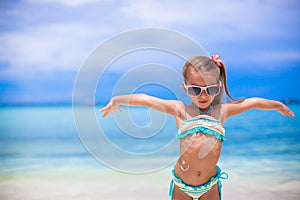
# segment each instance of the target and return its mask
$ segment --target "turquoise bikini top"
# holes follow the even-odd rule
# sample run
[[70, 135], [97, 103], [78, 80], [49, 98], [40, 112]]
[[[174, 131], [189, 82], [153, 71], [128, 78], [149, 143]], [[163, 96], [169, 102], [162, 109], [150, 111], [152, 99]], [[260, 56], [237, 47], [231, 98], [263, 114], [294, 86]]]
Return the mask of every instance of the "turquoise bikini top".
[[178, 132], [177, 139], [181, 139], [189, 135], [198, 133], [199, 132], [213, 136], [217, 139], [223, 141], [225, 140], [225, 130], [223, 127], [221, 122], [208, 115], [200, 115], [195, 118], [184, 120], [182, 125], [179, 127]]

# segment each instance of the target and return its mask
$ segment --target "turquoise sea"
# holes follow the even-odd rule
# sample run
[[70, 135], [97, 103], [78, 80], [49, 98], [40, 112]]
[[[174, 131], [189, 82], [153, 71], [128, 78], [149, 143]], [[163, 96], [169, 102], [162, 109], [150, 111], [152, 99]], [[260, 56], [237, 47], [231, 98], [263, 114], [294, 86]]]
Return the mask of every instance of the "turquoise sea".
[[[84, 142], [82, 142], [78, 133], [75, 125], [71, 106], [1, 106], [0, 111], [0, 181], [22, 174], [52, 170], [60, 170], [64, 171], [102, 169], [113, 168], [118, 169], [118, 163], [111, 162], [108, 167], [105, 162], [101, 162], [101, 156], [109, 157], [113, 160], [122, 160], [122, 164], [129, 163], [153, 166], [158, 168], [171, 167], [178, 155], [178, 148], [175, 137], [176, 129], [174, 120], [170, 117], [163, 118], [163, 123], [158, 123], [159, 127], [150, 124], [157, 124], [148, 109], [142, 108], [123, 108], [123, 112], [103, 119], [97, 111], [101, 106], [94, 108], [96, 117], [106, 139], [114, 146], [120, 150], [132, 154], [144, 154], [143, 162], [139, 162], [138, 157], [124, 157], [123, 155], [107, 151], [100, 153], [100, 162], [92, 155], [86, 150]], [[265, 176], [280, 177], [280, 181], [293, 181], [299, 184], [300, 174], [300, 105], [291, 105], [290, 107], [295, 113], [295, 118], [284, 117], [275, 111], [266, 111], [252, 110], [240, 115], [228, 119], [225, 125], [226, 133], [226, 140], [223, 145], [222, 154], [220, 160], [220, 164], [224, 170], [230, 173], [230, 171], [239, 176]], [[125, 118], [130, 111], [130, 121], [141, 130], [147, 130], [144, 132], [136, 131], [130, 132], [134, 127], [127, 126]], [[159, 155], [159, 159], [153, 159], [151, 153]], [[158, 164], [163, 160], [169, 160], [163, 165]], [[101, 141], [95, 143], [101, 146]], [[82, 111], [88, 107], [81, 107]], [[165, 150], [165, 146], [172, 147]]]
[[[0, 161], [1, 173], [12, 173], [16, 171], [40, 169], [40, 168], [57, 167], [56, 165], [73, 165], [71, 164], [95, 165], [95, 162], [84, 162], [82, 161], [91, 157], [80, 140], [73, 118], [72, 107], [64, 106], [56, 107], [0, 107]], [[222, 161], [231, 156], [242, 157], [251, 159], [260, 158], [269, 158], [273, 160], [282, 160], [282, 162], [295, 162], [300, 164], [300, 106], [290, 106], [296, 116], [294, 119], [282, 116], [275, 111], [264, 111], [252, 110], [240, 115], [228, 119], [225, 125], [226, 131], [226, 140], [224, 144], [222, 155]], [[110, 130], [105, 133], [110, 140], [122, 149], [138, 153], [139, 151], [150, 152], [160, 148], [170, 142], [176, 134], [175, 122], [171, 118], [167, 118], [160, 132], [155, 134], [158, 136], [156, 140], [147, 141], [147, 138], [142, 141], [143, 147], [142, 149], [138, 147], [136, 141], [130, 141], [131, 136], [124, 134], [124, 130], [120, 130], [118, 125], [112, 117], [102, 119], [100, 112], [98, 116], [100, 124], [104, 130]], [[133, 108], [132, 119], [138, 126], [145, 126], [149, 117], [143, 108]], [[300, 165], [290, 169], [295, 172], [300, 173]], [[167, 152], [171, 155], [176, 155], [179, 149], [174, 149], [174, 152]], [[121, 113], [116, 113], [116, 116], [121, 116], [125, 110]], [[140, 133], [145, 134], [151, 135], [153, 133]], [[128, 142], [136, 142], [133, 144]], [[97, 114], [97, 107], [95, 111]]]

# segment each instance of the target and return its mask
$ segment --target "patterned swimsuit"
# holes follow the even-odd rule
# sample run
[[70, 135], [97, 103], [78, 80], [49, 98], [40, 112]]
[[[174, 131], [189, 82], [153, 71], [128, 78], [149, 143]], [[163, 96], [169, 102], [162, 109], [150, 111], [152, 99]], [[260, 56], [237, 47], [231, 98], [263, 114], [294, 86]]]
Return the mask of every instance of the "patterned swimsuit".
[[[218, 140], [223, 141], [225, 140], [225, 130], [222, 126], [221, 122], [207, 115], [201, 115], [196, 118], [188, 119], [190, 120], [185, 120], [178, 130], [177, 138], [182, 139], [189, 135], [195, 134], [197, 133], [201, 133], [205, 135], [209, 135], [214, 137]], [[173, 177], [170, 186], [170, 190], [169, 194], [171, 200], [172, 198], [174, 185], [178, 187], [182, 191], [188, 195], [194, 199], [192, 200], [197, 200], [217, 184], [219, 189], [220, 197], [221, 199], [221, 187], [222, 185], [220, 179], [227, 179], [229, 175], [225, 172], [221, 172], [220, 168], [216, 165], [217, 172], [216, 176], [211, 178], [208, 182], [202, 185], [196, 186], [192, 186], [187, 184], [182, 181], [182, 179], [175, 175], [174, 168], [171, 173], [172, 177]]]

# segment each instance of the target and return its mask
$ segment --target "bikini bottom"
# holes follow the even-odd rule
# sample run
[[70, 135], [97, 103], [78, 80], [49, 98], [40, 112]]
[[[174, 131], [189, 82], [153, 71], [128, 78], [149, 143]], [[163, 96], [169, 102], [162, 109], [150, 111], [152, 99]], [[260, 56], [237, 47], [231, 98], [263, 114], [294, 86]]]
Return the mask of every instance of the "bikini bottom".
[[211, 178], [208, 182], [202, 185], [198, 186], [192, 186], [187, 184], [183, 182], [181, 178], [180, 178], [175, 175], [174, 168], [171, 172], [172, 176], [173, 177], [171, 181], [170, 186], [169, 194], [170, 200], [172, 200], [173, 195], [174, 185], [176, 186], [182, 191], [188, 195], [194, 199], [192, 200], [197, 200], [211, 189], [217, 184], [218, 184], [218, 189], [220, 197], [221, 200], [221, 192], [222, 184], [220, 180], [220, 179], [224, 179], [224, 180], [228, 179], [228, 174], [225, 172], [221, 172], [221, 169], [217, 166], [216, 165], [217, 172], [216, 176]]

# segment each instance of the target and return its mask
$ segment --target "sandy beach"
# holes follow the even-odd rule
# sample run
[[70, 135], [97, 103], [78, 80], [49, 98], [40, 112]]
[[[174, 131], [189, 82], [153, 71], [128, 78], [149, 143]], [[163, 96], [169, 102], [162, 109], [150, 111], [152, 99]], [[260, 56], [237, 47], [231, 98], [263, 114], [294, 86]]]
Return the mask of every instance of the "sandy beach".
[[[52, 170], [29, 173], [17, 174], [9, 176], [2, 176], [0, 183], [0, 199], [15, 200], [69, 200], [94, 200], [103, 199], [108, 200], [121, 199], [125, 200], [152, 199], [168, 199], [168, 190], [170, 178], [170, 168], [148, 174], [136, 175], [123, 173], [108, 169], [90, 170], [73, 170], [69, 171], [63, 170]], [[278, 200], [276, 199], [295, 200], [300, 198], [300, 181], [284, 181], [284, 179], [279, 177], [270, 177], [266, 176], [262, 177], [249, 175], [242, 178], [237, 172], [231, 172], [229, 180], [223, 181], [223, 200], [239, 199], [248, 200], [266, 199]]]

